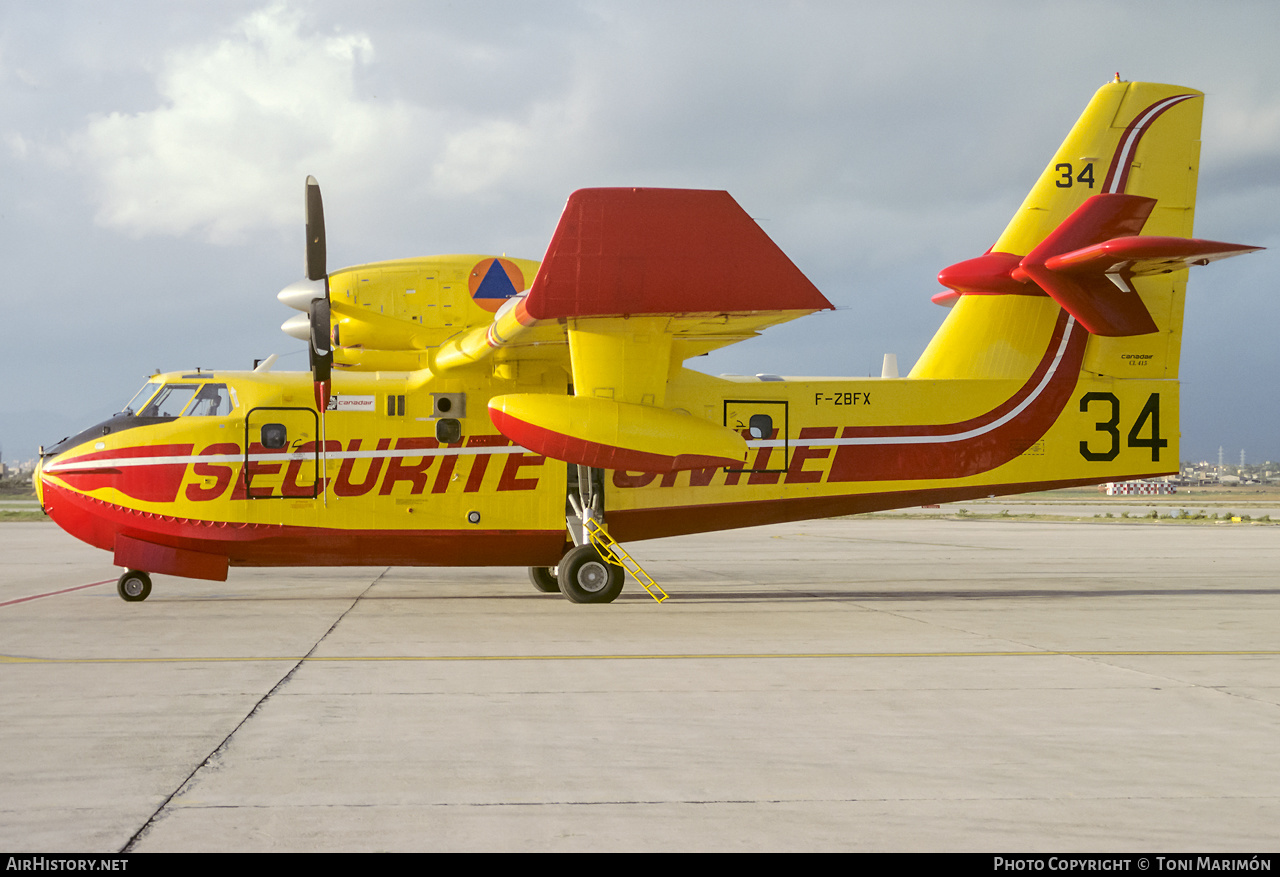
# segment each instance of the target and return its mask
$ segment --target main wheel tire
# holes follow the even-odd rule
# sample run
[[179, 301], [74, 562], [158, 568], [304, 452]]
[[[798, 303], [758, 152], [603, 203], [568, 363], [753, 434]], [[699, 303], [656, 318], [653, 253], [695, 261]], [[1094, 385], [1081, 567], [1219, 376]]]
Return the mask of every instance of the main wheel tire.
[[128, 570], [119, 578], [117, 588], [119, 596], [127, 602], [138, 602], [146, 600], [152, 590], [152, 583], [148, 574], [142, 571]]
[[560, 587], [554, 567], [529, 567], [529, 577], [536, 590], [543, 593], [560, 593]]
[[605, 561], [593, 545], [585, 544], [576, 547], [567, 553], [557, 568], [561, 592], [571, 601], [577, 603], [610, 603], [621, 593], [625, 580], [625, 572], [623, 568]]

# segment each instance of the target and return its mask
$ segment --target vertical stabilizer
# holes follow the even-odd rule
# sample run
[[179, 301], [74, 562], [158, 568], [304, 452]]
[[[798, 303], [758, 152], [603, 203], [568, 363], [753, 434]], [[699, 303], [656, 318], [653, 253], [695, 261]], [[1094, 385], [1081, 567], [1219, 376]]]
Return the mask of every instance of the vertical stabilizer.
[[1111, 82], [1099, 89], [994, 245], [993, 251], [1026, 255], [1092, 196], [1100, 194], [1126, 194], [1155, 199], [1157, 204], [1144, 229], [1145, 234], [1191, 237], [1199, 155], [1203, 93], [1179, 86], [1132, 82]]
[[[988, 254], [947, 268], [939, 279], [954, 290], [938, 298], [954, 308], [910, 374], [920, 378], [1016, 378], [1029, 373], [1054, 326], [1061, 305], [1092, 331], [1082, 368], [1086, 372], [1131, 378], [1131, 362], [1144, 362], [1143, 378], [1177, 378], [1187, 261], [1155, 266], [1140, 277], [1124, 257], [1110, 263], [1070, 261], [1078, 249], [1106, 244], [1112, 235], [1189, 239], [1192, 232], [1203, 94], [1174, 85], [1115, 81], [1098, 90]], [[1112, 227], [1092, 221], [1107, 210], [1107, 199], [1116, 199], [1109, 212], [1125, 215]]]

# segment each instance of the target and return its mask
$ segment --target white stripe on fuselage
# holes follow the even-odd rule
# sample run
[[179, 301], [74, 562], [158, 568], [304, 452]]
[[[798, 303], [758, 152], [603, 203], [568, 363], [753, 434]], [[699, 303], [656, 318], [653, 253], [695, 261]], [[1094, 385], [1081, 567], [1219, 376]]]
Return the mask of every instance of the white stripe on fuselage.
[[[746, 443], [750, 448], [790, 447], [827, 447], [848, 445], [891, 444], [938, 444], [965, 440], [982, 436], [1010, 422], [1028, 408], [1044, 391], [1058, 372], [1076, 323], [1074, 317], [1069, 317], [1051, 365], [1033, 391], [1019, 404], [992, 422], [960, 433], [914, 436], [878, 435], [798, 441], [781, 439], [750, 440]], [[197, 455], [102, 458], [86, 461], [56, 463], [44, 469], [48, 474], [94, 469], [162, 465], [180, 465], [192, 463], [230, 464], [245, 462], [244, 454]], [[422, 458], [435, 456], [500, 455], [532, 452], [521, 446], [477, 447], [330, 451], [323, 454], [328, 460]], [[314, 451], [283, 454], [251, 454], [249, 462], [262, 463], [313, 460], [318, 454]]]
[[801, 447], [824, 447], [848, 445], [889, 444], [935, 444], [966, 440], [983, 435], [1002, 426], [1018, 416], [1041, 395], [1059, 369], [1075, 324], [1075, 317], [1069, 317], [1061, 340], [1050, 367], [1032, 393], [1012, 410], [988, 424], [959, 433], [916, 436], [879, 435], [825, 439], [812, 439], [803, 442], [779, 440], [780, 439], [747, 441], [749, 447], [782, 447], [787, 445]]
[[[244, 462], [245, 454], [197, 455], [103, 458], [86, 461], [59, 463], [46, 467], [43, 471], [52, 474], [82, 470], [196, 463], [231, 464]], [[416, 458], [434, 456], [455, 456], [489, 454], [494, 455], [525, 453], [530, 451], [520, 446], [495, 446], [485, 447], [398, 449], [359, 451], [328, 451], [324, 456], [328, 459]], [[285, 462], [297, 460], [313, 460], [319, 453], [311, 450], [305, 452], [252, 454], [248, 461], [258, 463]]]

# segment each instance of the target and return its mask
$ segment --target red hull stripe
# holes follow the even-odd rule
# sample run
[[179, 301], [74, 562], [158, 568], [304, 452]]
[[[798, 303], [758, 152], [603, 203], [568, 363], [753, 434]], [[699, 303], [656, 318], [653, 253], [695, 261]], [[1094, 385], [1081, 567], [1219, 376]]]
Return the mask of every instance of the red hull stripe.
[[91, 491], [110, 486], [137, 500], [147, 502], [174, 502], [184, 477], [193, 444], [125, 448], [115, 451], [92, 452], [76, 458], [77, 462], [74, 468], [63, 470], [52, 464], [48, 470], [62, 477], [79, 490]]
[[154, 573], [174, 575], [205, 580], [223, 581], [227, 580], [228, 560], [226, 554], [215, 554], [167, 545], [162, 545], [124, 535], [118, 534], [115, 541], [114, 562], [117, 566]]
[[228, 558], [230, 566], [555, 566], [562, 556], [566, 537], [564, 530], [499, 530], [493, 529], [435, 530], [345, 529], [283, 525], [214, 522], [140, 512], [45, 483], [45, 506], [51, 518], [70, 534], [96, 547], [114, 552], [118, 534], [151, 544]]
[[[161, 453], [167, 450], [167, 446], [143, 446], [74, 457], [52, 463], [43, 469], [44, 473], [61, 476], [67, 473], [107, 471], [142, 466], [184, 465], [190, 463], [231, 464], [244, 462], [244, 454], [214, 454], [204, 455]], [[440, 456], [497, 455], [529, 453], [527, 448], [512, 445], [432, 448], [401, 448], [386, 450], [366, 450], [344, 451], [331, 449], [341, 444], [335, 439], [329, 439], [326, 456], [329, 460], [418, 458]], [[249, 457], [250, 462], [280, 462], [313, 459], [313, 451], [309, 450], [303, 452], [271, 453], [252, 453]], [[189, 451], [193, 447], [186, 444], [185, 449]]]

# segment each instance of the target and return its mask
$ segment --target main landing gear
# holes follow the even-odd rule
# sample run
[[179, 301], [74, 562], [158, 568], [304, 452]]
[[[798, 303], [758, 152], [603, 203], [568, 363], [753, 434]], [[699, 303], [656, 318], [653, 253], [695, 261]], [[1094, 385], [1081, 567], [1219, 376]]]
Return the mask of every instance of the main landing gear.
[[538, 591], [545, 593], [563, 593], [566, 598], [575, 603], [609, 603], [616, 599], [625, 584], [625, 569], [602, 558], [598, 550], [591, 543], [574, 547], [568, 552], [557, 567], [529, 567], [530, 580]]
[[146, 600], [150, 593], [152, 588], [151, 578], [146, 572], [134, 570], [127, 570], [118, 580], [117, 590], [120, 597], [127, 602], [138, 602]]
[[626, 572], [623, 567], [608, 561], [593, 544], [586, 527], [587, 520], [603, 521], [604, 471], [584, 466], [568, 466], [566, 524], [575, 546], [564, 555], [557, 567], [531, 567], [528, 574], [535, 588], [542, 593], [560, 592], [570, 601], [576, 603], [611, 603], [618, 597], [624, 587]]
[[604, 559], [594, 545], [589, 542], [571, 549], [565, 556], [557, 568], [560, 591], [573, 603], [609, 603], [614, 601], [622, 591], [625, 581], [625, 572], [623, 568]]

